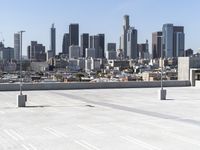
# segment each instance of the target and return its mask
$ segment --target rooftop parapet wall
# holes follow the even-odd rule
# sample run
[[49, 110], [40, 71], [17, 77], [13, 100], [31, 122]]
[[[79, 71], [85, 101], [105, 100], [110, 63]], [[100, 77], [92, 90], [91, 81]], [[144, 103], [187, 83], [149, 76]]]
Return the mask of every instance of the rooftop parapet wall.
[[[158, 81], [153, 81], [149, 82], [109, 82], [91, 83], [84, 83], [79, 82], [75, 83], [38, 83], [32, 84], [34, 83], [29, 83], [23, 84], [23, 90], [27, 91], [34, 90], [63, 90], [82, 89], [106, 89], [111, 88], [109, 89], [116, 88], [149, 88], [160, 87], [160, 82]], [[164, 87], [180, 87], [191, 86], [191, 85], [190, 81], [164, 81], [163, 84]], [[5, 84], [0, 84], [0, 91], [19, 91], [19, 84], [13, 83], [11, 84], [7, 83]]]

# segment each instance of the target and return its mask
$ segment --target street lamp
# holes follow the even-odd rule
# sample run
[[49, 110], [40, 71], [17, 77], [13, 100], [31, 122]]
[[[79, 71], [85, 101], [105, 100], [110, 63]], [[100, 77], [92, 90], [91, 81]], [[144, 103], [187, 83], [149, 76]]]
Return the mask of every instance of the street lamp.
[[22, 79], [22, 34], [26, 31], [20, 31], [18, 32], [20, 35], [20, 93], [17, 98], [17, 103], [18, 107], [25, 107], [25, 104], [27, 100], [27, 96], [25, 95], [23, 95], [22, 90], [23, 83], [21, 82], [23, 82]]
[[161, 88], [159, 92], [159, 96], [160, 100], [166, 100], [166, 91], [167, 93], [166, 89], [163, 88], [163, 65], [164, 67], [163, 60], [163, 48], [161, 51]]

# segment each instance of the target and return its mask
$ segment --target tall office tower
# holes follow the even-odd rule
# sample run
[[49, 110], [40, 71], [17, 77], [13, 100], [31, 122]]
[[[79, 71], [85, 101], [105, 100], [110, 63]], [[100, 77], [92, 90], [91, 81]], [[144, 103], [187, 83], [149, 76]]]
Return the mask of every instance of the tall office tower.
[[127, 33], [127, 57], [130, 59], [136, 59], [140, 56], [137, 55], [139, 55], [137, 47], [137, 31], [134, 27], [130, 27]]
[[103, 34], [97, 34], [99, 35], [90, 36], [90, 40], [88, 41], [90, 41], [89, 45], [90, 43], [90, 48], [95, 48], [96, 56], [96, 58], [104, 58], [105, 46], [105, 35]]
[[70, 46], [73, 45], [79, 45], [79, 24], [70, 24], [69, 27], [69, 34], [70, 42]]
[[14, 60], [14, 48], [8, 47], [1, 47], [0, 45], [0, 60], [11, 61], [13, 58]]
[[94, 36], [90, 36], [89, 42], [89, 46], [91, 46], [88, 48], [94, 48], [95, 50], [95, 58], [99, 57], [98, 56], [98, 52], [96, 51], [99, 51], [99, 36], [95, 35]]
[[65, 54], [67, 54], [69, 57], [69, 48], [70, 44], [69, 33], [65, 33], [63, 37], [62, 49], [62, 53]]
[[180, 26], [174, 26], [173, 31], [174, 34], [173, 37], [174, 35], [173, 40], [173, 57], [183, 57], [184, 55], [185, 44], [185, 40], [184, 27]]
[[116, 43], [107, 43], [107, 49], [106, 47], [105, 57], [108, 59], [116, 59], [117, 54], [116, 47]]
[[80, 56], [80, 47], [76, 45], [71, 45], [69, 48], [69, 59], [78, 59]]
[[119, 41], [119, 49], [122, 49], [122, 44], [121, 46], [122, 42], [122, 36], [120, 36]]
[[96, 57], [95, 52], [95, 48], [86, 48], [85, 51], [85, 58], [95, 58]]
[[98, 41], [98, 36], [94, 36], [96, 35], [92, 36], [89, 36], [89, 48], [94, 48], [95, 46], [95, 42], [94, 44], [96, 38], [96, 41]]
[[89, 48], [89, 34], [87, 33], [83, 33], [81, 36], [81, 55], [82, 57], [86, 57], [86, 48]]
[[162, 43], [162, 33], [163, 32], [160, 31], [152, 33], [152, 57], [153, 59], [157, 59], [161, 57]]
[[20, 60], [20, 33], [15, 33], [14, 36], [14, 59], [18, 61]]
[[31, 41], [31, 45], [30, 46], [29, 45], [27, 49], [28, 59], [32, 61], [41, 62], [46, 61], [46, 59], [45, 46], [41, 45], [43, 44], [38, 44], [37, 41]]
[[116, 51], [116, 43], [107, 43], [107, 51]]
[[163, 34], [162, 40], [163, 52], [163, 57], [164, 57], [168, 58], [173, 57], [173, 24], [165, 24], [164, 23], [162, 32]]
[[124, 52], [125, 57], [127, 57], [127, 34], [130, 27], [129, 22], [129, 16], [127, 15], [125, 15], [124, 18], [123, 33], [120, 39], [121, 43], [120, 41], [120, 50], [121, 48]]
[[185, 40], [184, 27], [180, 26], [173, 26], [173, 24], [164, 24], [163, 27], [163, 33], [162, 42], [164, 54], [163, 56], [165, 56], [167, 58], [171, 57], [175, 57], [184, 56], [184, 50]]
[[50, 30], [50, 40], [51, 42], [50, 49], [52, 52], [54, 57], [56, 54], [56, 27], [55, 29], [54, 24], [52, 24], [52, 26]]
[[149, 59], [149, 47], [148, 40], [146, 40], [146, 43], [138, 44], [139, 60], [140, 59]]
[[96, 58], [105, 58], [105, 35], [103, 34], [98, 34], [99, 38], [99, 50], [97, 51], [98, 55], [97, 53], [98, 57]]

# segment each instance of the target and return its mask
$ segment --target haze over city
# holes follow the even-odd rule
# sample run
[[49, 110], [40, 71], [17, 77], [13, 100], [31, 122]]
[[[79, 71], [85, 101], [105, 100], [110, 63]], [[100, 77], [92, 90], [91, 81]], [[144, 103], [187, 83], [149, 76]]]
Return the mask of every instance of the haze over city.
[[[186, 1], [188, 0], [175, 0], [177, 1], [170, 0], [166, 1], [160, 0], [103, 0], [99, 1], [89, 0], [84, 1], [78, 0], [68, 1], [70, 0], [62, 0], [56, 1], [50, 0], [46, 1], [32, 0], [27, 1], [23, 0], [18, 1], [12, 0], [0, 0], [1, 4], [0, 14], [1, 12], [0, 40], [4, 39], [5, 46], [13, 47], [14, 43], [13, 35], [20, 30], [25, 30], [23, 45], [23, 54], [27, 55], [27, 46], [30, 45], [30, 41], [36, 40], [45, 45], [47, 50], [49, 49], [50, 41], [50, 28], [52, 23], [55, 23], [56, 31], [57, 53], [62, 51], [62, 42], [63, 34], [68, 31], [68, 25], [71, 23], [79, 23], [80, 29], [80, 34], [86, 32], [92, 35], [99, 33], [105, 33], [106, 42], [115, 42], [119, 44], [119, 37], [122, 33], [123, 15], [127, 13], [130, 17], [130, 24], [137, 28], [138, 32], [138, 42], [143, 42], [148, 38], [150, 45], [151, 43], [152, 32], [158, 31], [162, 29], [162, 25], [166, 23], [172, 23], [176, 25], [181, 25], [185, 27], [185, 49], [190, 48], [196, 51], [199, 47], [199, 37], [200, 29], [199, 31], [200, 21], [195, 19], [199, 17], [197, 11], [200, 5], [200, 1], [196, 0]], [[151, 44], [150, 46], [150, 53], [151, 51]]]

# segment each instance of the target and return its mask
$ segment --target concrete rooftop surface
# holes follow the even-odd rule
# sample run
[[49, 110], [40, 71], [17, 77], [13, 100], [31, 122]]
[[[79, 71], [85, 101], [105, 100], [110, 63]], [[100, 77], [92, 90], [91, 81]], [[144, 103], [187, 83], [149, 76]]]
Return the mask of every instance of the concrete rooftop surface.
[[167, 101], [159, 101], [158, 94], [159, 88], [144, 88], [122, 89], [69, 90], [57, 91], [26, 91], [23, 93], [28, 95], [27, 108], [16, 108], [16, 97], [19, 92], [0, 92], [0, 150], [200, 150], [200, 88], [196, 87], [180, 87], [178, 88], [167, 88]]

